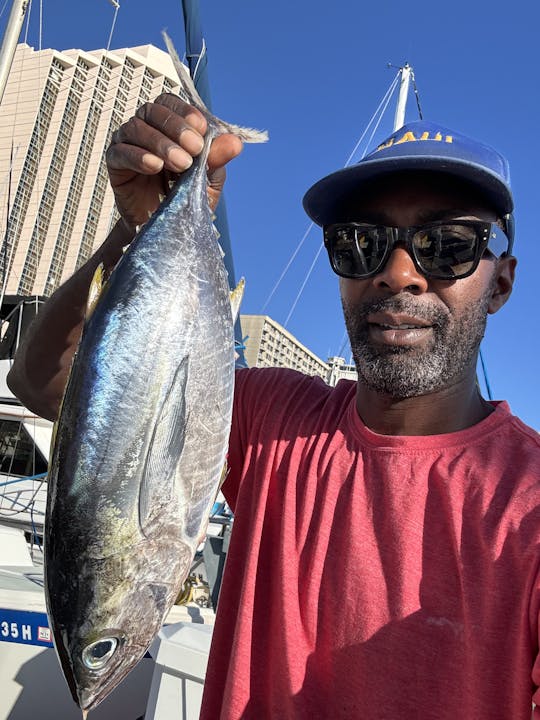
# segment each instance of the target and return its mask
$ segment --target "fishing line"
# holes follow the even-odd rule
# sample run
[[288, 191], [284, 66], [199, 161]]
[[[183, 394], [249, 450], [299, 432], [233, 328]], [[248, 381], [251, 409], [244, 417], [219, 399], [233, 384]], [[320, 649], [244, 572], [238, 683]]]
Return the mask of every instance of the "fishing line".
[[[382, 111], [376, 127], [380, 124], [380, 121], [385, 112], [392, 95], [397, 86], [400, 73], [398, 72], [386, 92], [372, 116], [363, 132], [345, 163], [344, 167], [347, 167], [350, 163], [353, 157], [368, 131], [372, 123], [383, 105], [384, 103], [384, 107]], [[373, 135], [373, 133], [363, 153], [362, 158], [365, 156]]]
[[290, 310], [284, 323], [285, 329], [289, 320], [297, 304], [317, 261], [324, 246], [322, 241], [313, 261], [306, 275], [303, 283]]
[[9, 1], [10, 0], [5, 0], [4, 4], [1, 10], [0, 11], [0, 19], [4, 13], [6, 8]]
[[482, 351], [480, 347], [479, 355], [483, 372], [485, 385], [488, 395], [489, 401], [493, 400], [493, 397], [488, 377], [487, 370]]
[[264, 314], [264, 311], [275, 293], [284, 277], [309, 234], [314, 226], [313, 220], [309, 225], [302, 238], [300, 242], [293, 253], [289, 261], [282, 272], [278, 280], [274, 286], [269, 296], [264, 304], [261, 309], [260, 314]]
[[371, 145], [374, 136], [381, 122], [385, 112], [391, 99], [391, 95], [389, 95], [383, 109], [375, 126], [371, 134], [363, 154], [362, 155], [362, 160], [366, 154], [368, 149]]
[[197, 74], [199, 70], [200, 65], [203, 59], [206, 54], [206, 45], [204, 37], [202, 39], [202, 46], [201, 51], [198, 55], [197, 58], [198, 57], [196, 65], [193, 74], [193, 80], [195, 84], [197, 79]]
[[342, 337], [342, 341], [339, 349], [338, 356], [342, 358], [346, 345], [348, 344], [349, 340], [349, 339], [346, 327], [345, 329]]
[[415, 95], [417, 106], [420, 121], [421, 120], [423, 120], [423, 115], [421, 107], [420, 102], [419, 92], [417, 87], [414, 73], [411, 68], [411, 74], [413, 83], [413, 87]]
[[109, 0], [115, 9], [112, 23], [108, 41], [106, 49], [106, 52], [109, 52], [115, 26], [118, 14], [120, 8], [120, 4], [115, 0]]

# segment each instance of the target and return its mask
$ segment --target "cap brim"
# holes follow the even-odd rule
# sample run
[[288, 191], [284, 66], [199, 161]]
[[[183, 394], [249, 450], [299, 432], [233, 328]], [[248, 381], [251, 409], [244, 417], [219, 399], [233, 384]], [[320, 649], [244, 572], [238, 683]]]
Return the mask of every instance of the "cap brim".
[[477, 186], [486, 198], [493, 203], [493, 208], [503, 216], [513, 211], [513, 200], [510, 190], [496, 174], [490, 172], [483, 166], [446, 157], [414, 155], [395, 158], [385, 158], [363, 161], [357, 164], [330, 174], [313, 185], [306, 193], [303, 199], [303, 207], [310, 218], [318, 225], [329, 224], [340, 220], [339, 213], [345, 201], [361, 194], [363, 187], [366, 183], [382, 176], [409, 170], [426, 171], [457, 177]]

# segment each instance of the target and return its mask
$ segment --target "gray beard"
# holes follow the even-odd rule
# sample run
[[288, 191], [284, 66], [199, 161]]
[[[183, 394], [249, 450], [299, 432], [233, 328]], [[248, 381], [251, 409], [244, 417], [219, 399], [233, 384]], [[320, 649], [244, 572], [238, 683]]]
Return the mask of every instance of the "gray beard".
[[[471, 306], [458, 318], [454, 317], [439, 304], [424, 301], [419, 302], [414, 295], [404, 294], [385, 299], [371, 301], [355, 306], [342, 301], [346, 325], [359, 378], [369, 389], [399, 399], [424, 395], [454, 384], [458, 378], [464, 377], [469, 369], [475, 365], [480, 343], [484, 335], [487, 318], [487, 311], [491, 290], [491, 286], [482, 298]], [[433, 339], [431, 345], [420, 350], [416, 348], [382, 347], [373, 345], [369, 338], [367, 315], [382, 311], [405, 314], [429, 321], [433, 326]]]

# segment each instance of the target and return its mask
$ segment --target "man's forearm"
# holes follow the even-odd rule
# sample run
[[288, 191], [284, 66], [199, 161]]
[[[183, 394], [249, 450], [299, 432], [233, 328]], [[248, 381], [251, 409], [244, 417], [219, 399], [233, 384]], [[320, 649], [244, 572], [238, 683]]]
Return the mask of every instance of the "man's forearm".
[[37, 414], [51, 420], [56, 420], [74, 354], [78, 344], [84, 322], [89, 287], [97, 267], [103, 262], [106, 270], [112, 270], [122, 255], [122, 248], [131, 241], [133, 235], [120, 220], [107, 239], [90, 260], [70, 278], [50, 297], [22, 340], [7, 378], [8, 386], [25, 406]]

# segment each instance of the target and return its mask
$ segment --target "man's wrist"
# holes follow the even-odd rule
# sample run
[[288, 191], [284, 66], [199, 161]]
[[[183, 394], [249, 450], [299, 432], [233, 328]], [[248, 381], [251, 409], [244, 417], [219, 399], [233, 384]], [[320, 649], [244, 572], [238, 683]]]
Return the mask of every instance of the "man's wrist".
[[127, 221], [124, 217], [120, 217], [120, 219], [117, 224], [119, 227], [120, 234], [126, 239], [122, 246], [124, 247], [130, 243], [134, 238], [138, 231], [138, 228], [131, 225]]
[[95, 259], [96, 264], [103, 263], [107, 273], [112, 271], [122, 256], [125, 248], [131, 243], [136, 234], [136, 229], [132, 228], [123, 218], [120, 218], [111, 231], [107, 239], [96, 254]]

